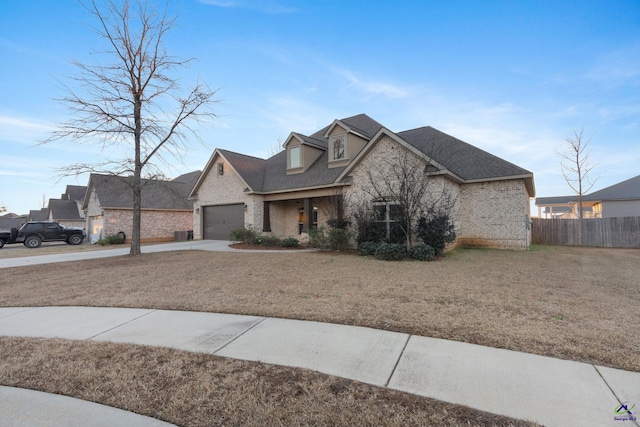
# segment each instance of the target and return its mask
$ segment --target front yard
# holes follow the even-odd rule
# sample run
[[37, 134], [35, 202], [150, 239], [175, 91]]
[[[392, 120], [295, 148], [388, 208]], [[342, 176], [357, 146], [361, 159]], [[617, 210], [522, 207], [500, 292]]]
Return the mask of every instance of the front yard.
[[131, 307], [220, 312], [312, 320], [357, 325], [467, 342], [640, 371], [640, 250], [626, 250], [560, 247], [539, 247], [530, 252], [487, 250], [457, 250], [439, 261], [424, 263], [412, 261], [386, 262], [357, 256], [332, 253], [251, 253], [185, 252], [146, 254], [138, 258], [120, 257], [61, 264], [5, 269], [0, 280], [0, 306], [85, 305]]
[[[0, 282], [0, 306], [91, 305], [205, 311], [291, 318], [350, 324], [456, 340], [603, 365], [640, 372], [640, 250], [623, 250], [542, 246], [528, 252], [459, 249], [442, 259], [427, 263], [411, 261], [388, 262], [337, 253], [251, 253], [181, 252], [146, 254], [138, 258], [121, 257], [71, 263], [4, 269]], [[360, 412], [380, 406], [382, 412], [373, 412], [370, 424], [388, 419], [387, 425], [415, 424], [421, 418], [429, 425], [456, 425], [468, 421], [472, 424], [503, 425], [513, 422], [465, 409], [460, 419], [449, 415], [461, 409], [371, 387], [303, 372], [173, 351], [92, 343], [0, 338], [0, 376], [2, 383], [58, 390], [63, 393], [79, 389], [83, 397], [109, 403], [115, 398], [142, 411], [175, 420], [201, 406], [205, 410], [212, 407], [188, 398], [191, 408], [166, 416], [167, 406], [176, 392], [198, 390], [211, 397], [214, 410], [243, 411], [239, 423], [259, 419], [298, 424], [295, 412], [275, 414], [280, 404], [294, 408], [317, 402], [306, 410], [307, 424], [350, 424], [356, 421], [348, 407], [357, 403]], [[193, 362], [204, 369], [192, 373], [203, 378], [195, 381], [190, 374]], [[120, 387], [116, 378], [133, 375], [131, 380]], [[219, 395], [232, 381], [241, 384]], [[135, 386], [136, 397], [127, 398], [128, 390]], [[206, 415], [203, 422], [184, 422], [189, 425], [206, 425]], [[121, 354], [132, 360], [130, 367]], [[220, 424], [234, 424], [231, 418]], [[251, 396], [240, 403], [242, 396]]]

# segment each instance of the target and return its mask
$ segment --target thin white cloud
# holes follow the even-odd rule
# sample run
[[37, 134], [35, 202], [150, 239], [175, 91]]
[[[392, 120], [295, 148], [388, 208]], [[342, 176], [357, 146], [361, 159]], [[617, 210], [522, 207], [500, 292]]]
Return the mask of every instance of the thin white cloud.
[[33, 143], [46, 138], [47, 134], [53, 130], [53, 127], [49, 124], [35, 119], [2, 115], [0, 115], [0, 134], [3, 140], [23, 143], [28, 142]]
[[235, 8], [253, 10], [269, 14], [288, 14], [297, 12], [296, 8], [285, 5], [275, 0], [200, 0], [201, 3], [224, 8]]
[[583, 76], [586, 80], [602, 84], [606, 87], [617, 87], [627, 85], [634, 87], [640, 86], [640, 46], [633, 46], [628, 48], [610, 52], [598, 58], [595, 65]]
[[407, 97], [410, 91], [407, 89], [389, 82], [381, 81], [366, 80], [355, 76], [352, 72], [342, 69], [335, 69], [334, 72], [348, 81], [348, 88], [354, 88], [362, 93], [367, 97], [371, 97], [382, 96], [397, 99]]

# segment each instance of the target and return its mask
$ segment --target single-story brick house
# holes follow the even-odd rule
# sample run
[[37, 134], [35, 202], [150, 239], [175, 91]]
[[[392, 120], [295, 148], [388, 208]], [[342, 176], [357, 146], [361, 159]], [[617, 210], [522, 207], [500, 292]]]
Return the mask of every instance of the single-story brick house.
[[[176, 231], [184, 232], [193, 230], [193, 203], [188, 198], [189, 192], [200, 175], [201, 171], [195, 171], [178, 177], [170, 181], [143, 179], [141, 207], [141, 243], [174, 241]], [[86, 228], [89, 241], [94, 243], [101, 238], [123, 232], [128, 240], [132, 234], [133, 200], [131, 178], [100, 174], [91, 174], [89, 180], [83, 206], [86, 216]]]
[[396, 133], [391, 131], [365, 114], [338, 120], [309, 136], [294, 132], [286, 139], [283, 151], [265, 160], [221, 149], [214, 151], [189, 196], [194, 201], [194, 239], [228, 239], [232, 229], [245, 226], [256, 227], [279, 237], [304, 237], [308, 230], [336, 216], [349, 215], [352, 201], [370, 198], [366, 188], [372, 166], [401, 152], [429, 162], [423, 173], [432, 175], [434, 184], [451, 188], [456, 198], [453, 214], [458, 234], [457, 244], [525, 250], [528, 246], [529, 234], [530, 198], [535, 196], [533, 173], [430, 127], [424, 127]]

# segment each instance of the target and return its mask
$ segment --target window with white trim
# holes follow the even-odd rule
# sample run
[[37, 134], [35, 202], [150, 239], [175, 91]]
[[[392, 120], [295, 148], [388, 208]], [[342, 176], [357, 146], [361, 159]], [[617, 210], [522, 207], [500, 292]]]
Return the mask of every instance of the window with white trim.
[[402, 205], [393, 200], [378, 199], [373, 202], [374, 221], [378, 224], [378, 233], [380, 237], [387, 241], [394, 243], [404, 243], [405, 239], [405, 233], [403, 232], [401, 223], [402, 217]]
[[289, 168], [293, 169], [294, 168], [298, 168], [302, 167], [301, 160], [301, 147], [299, 146], [295, 146], [297, 147], [293, 147], [289, 148]]

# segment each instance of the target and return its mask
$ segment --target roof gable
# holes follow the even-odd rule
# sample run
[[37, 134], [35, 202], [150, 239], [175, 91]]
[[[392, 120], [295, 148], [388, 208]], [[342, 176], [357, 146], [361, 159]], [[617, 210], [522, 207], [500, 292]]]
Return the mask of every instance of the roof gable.
[[[293, 131], [285, 143], [285, 147], [294, 140], [303, 145], [308, 145], [323, 150], [322, 154], [302, 173], [287, 175], [287, 152], [283, 151], [265, 160], [217, 148], [208, 162], [202, 175], [191, 192], [191, 197], [195, 196], [204, 177], [209, 173], [218, 156], [224, 157], [252, 192], [275, 192], [315, 187], [339, 185], [353, 167], [367, 152], [374, 140], [384, 134], [393, 138], [418, 155], [424, 156], [442, 173], [446, 173], [459, 182], [472, 182], [524, 178], [529, 195], [533, 197], [535, 193], [532, 173], [511, 163], [431, 127], [423, 127], [397, 133], [392, 132], [365, 114], [359, 115], [337, 120], [308, 137]], [[349, 164], [339, 167], [329, 167], [327, 150], [328, 144], [328, 136], [337, 125], [370, 142]]]
[[62, 199], [50, 199], [48, 203], [48, 209], [47, 216], [55, 220], [81, 220], [83, 219], [80, 214], [76, 200]]
[[[141, 209], [173, 210], [192, 210], [192, 202], [187, 199], [191, 187], [188, 182], [142, 179], [141, 200]], [[90, 179], [89, 190], [95, 193], [102, 208], [107, 208], [133, 209], [132, 177], [122, 177], [114, 175], [91, 174]]]

